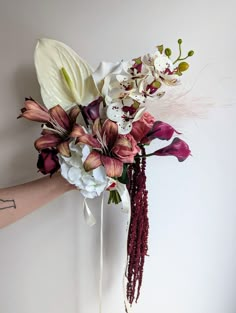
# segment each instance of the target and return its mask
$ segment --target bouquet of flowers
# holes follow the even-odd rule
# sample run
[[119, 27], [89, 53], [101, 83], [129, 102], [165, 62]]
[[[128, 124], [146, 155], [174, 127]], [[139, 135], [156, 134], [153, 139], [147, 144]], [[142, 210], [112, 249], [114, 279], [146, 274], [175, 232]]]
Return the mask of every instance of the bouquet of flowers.
[[146, 102], [158, 107], [158, 99], [167, 95], [169, 89], [179, 84], [182, 74], [187, 70], [189, 66], [185, 59], [192, 56], [194, 52], [190, 51], [183, 58], [181, 49], [182, 39], [178, 40], [179, 54], [175, 61], [171, 60], [171, 49], [158, 46], [155, 52], [131, 60], [114, 63], [102, 62], [95, 71], [71, 49], [64, 44], [54, 40], [42, 39], [38, 42], [35, 52], [35, 64], [42, 97], [45, 107], [31, 98], [26, 98], [24, 107], [21, 111], [20, 117], [39, 122], [43, 125], [41, 135], [35, 142], [35, 147], [39, 153], [37, 167], [41, 173], [52, 175], [59, 170], [62, 176], [77, 187], [85, 198], [96, 198], [106, 191], [110, 193], [108, 202], [117, 204], [121, 202], [124, 209], [130, 212], [130, 217], [127, 242], [126, 293], [127, 302], [131, 305], [139, 297], [142, 280], [144, 262], [148, 249], [148, 192], [146, 188], [146, 158], [150, 156], [174, 156], [182, 163], [190, 154], [190, 150], [187, 144], [177, 136], [167, 146], [147, 154], [145, 148], [150, 145], [154, 139], [170, 141], [174, 135], [181, 135], [170, 125], [157, 119], [146, 110]]

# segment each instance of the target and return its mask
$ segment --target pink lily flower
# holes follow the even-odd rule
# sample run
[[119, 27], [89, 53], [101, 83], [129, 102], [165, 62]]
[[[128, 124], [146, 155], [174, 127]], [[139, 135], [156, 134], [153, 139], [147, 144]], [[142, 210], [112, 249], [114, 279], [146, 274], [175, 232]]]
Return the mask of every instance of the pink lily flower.
[[47, 109], [35, 101], [30, 97], [31, 98], [25, 98], [25, 107], [21, 109], [21, 114], [16, 118], [20, 118], [23, 117], [30, 120], [39, 122], [44, 123], [48, 122], [50, 120], [50, 116]]
[[80, 111], [78, 107], [73, 107], [70, 111], [68, 115], [61, 106], [57, 105], [52, 108], [48, 110], [34, 101], [33, 99], [27, 99], [25, 103], [25, 108], [21, 109], [22, 114], [18, 117], [24, 117], [31, 120], [45, 123], [43, 127], [42, 136], [35, 141], [35, 148], [39, 151], [49, 148], [56, 148], [58, 152], [64, 156], [70, 157], [69, 143], [73, 138], [77, 138], [85, 133], [82, 127], [76, 124], [76, 119]]
[[104, 166], [107, 176], [112, 177], [121, 177], [123, 170], [123, 163], [133, 163], [135, 155], [139, 153], [140, 149], [137, 145], [137, 143], [131, 135], [118, 135], [118, 127], [116, 123], [108, 119], [101, 125], [100, 121], [98, 118], [93, 125], [93, 134], [87, 134], [80, 136], [77, 140], [78, 143], [86, 144], [92, 147], [93, 149], [88, 156], [84, 163], [84, 167], [86, 171], [90, 171], [102, 165]]

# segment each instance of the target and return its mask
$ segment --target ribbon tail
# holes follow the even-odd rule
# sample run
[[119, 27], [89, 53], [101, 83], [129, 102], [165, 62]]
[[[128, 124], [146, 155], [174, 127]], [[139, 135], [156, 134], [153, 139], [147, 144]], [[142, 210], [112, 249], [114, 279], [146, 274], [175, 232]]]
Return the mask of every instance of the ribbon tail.
[[126, 262], [123, 277], [123, 286], [124, 300], [126, 313], [132, 313], [132, 308], [127, 298], [126, 288], [127, 282], [126, 276], [128, 265], [128, 250], [127, 252], [128, 238], [129, 230], [131, 219], [131, 202], [129, 193], [127, 188], [126, 185], [123, 184], [118, 182], [116, 187], [119, 193], [122, 200], [122, 204], [123, 208], [122, 207], [122, 212], [127, 213], [128, 217], [127, 221], [126, 236], [126, 254], [125, 258]]
[[104, 214], [104, 191], [102, 195], [101, 206], [101, 216], [100, 233], [100, 270], [99, 287], [99, 313], [102, 313], [102, 299], [103, 281], [103, 232]]
[[96, 224], [96, 220], [90, 209], [86, 200], [86, 198], [84, 198], [83, 209], [85, 221], [86, 221], [87, 225], [91, 227]]
[[130, 200], [130, 196], [126, 185], [119, 182], [116, 183], [116, 188], [119, 193], [120, 196], [122, 201], [122, 212], [130, 214], [131, 208]]

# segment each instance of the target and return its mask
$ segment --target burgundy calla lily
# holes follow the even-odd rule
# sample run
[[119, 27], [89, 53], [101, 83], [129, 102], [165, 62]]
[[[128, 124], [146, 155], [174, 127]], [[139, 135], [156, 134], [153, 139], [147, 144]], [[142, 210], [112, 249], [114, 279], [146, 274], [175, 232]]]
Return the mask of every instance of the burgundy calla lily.
[[86, 119], [94, 122], [96, 119], [100, 117], [100, 108], [104, 98], [100, 97], [99, 98], [90, 103], [89, 105], [81, 107], [82, 112]]
[[147, 133], [145, 140], [142, 141], [144, 144], [146, 139], [149, 143], [152, 140], [157, 138], [161, 140], [170, 140], [174, 133], [180, 134], [182, 134], [178, 132], [170, 125], [161, 121], [156, 121], [153, 125], [151, 130]]
[[152, 155], [163, 156], [167, 156], [171, 155], [177, 157], [178, 161], [181, 162], [185, 160], [191, 153], [191, 152], [187, 143], [182, 140], [178, 138], [174, 138], [174, 139], [171, 144], [167, 146], [152, 153]]

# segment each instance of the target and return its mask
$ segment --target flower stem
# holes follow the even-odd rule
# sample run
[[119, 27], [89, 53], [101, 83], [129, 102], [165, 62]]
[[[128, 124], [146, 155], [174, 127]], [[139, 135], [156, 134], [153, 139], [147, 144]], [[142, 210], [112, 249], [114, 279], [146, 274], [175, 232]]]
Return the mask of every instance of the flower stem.
[[118, 191], [116, 190], [110, 190], [109, 198], [108, 200], [108, 204], [115, 203], [113, 204], [117, 204], [121, 202], [121, 198]]
[[178, 58], [172, 63], [174, 64], [180, 60], [181, 60], [182, 51], [181, 47], [181, 43], [177, 44], [179, 45], [179, 54]]
[[149, 157], [155, 155], [154, 153], [149, 153], [151, 154], [137, 155], [136, 154], [135, 158], [144, 158]]

